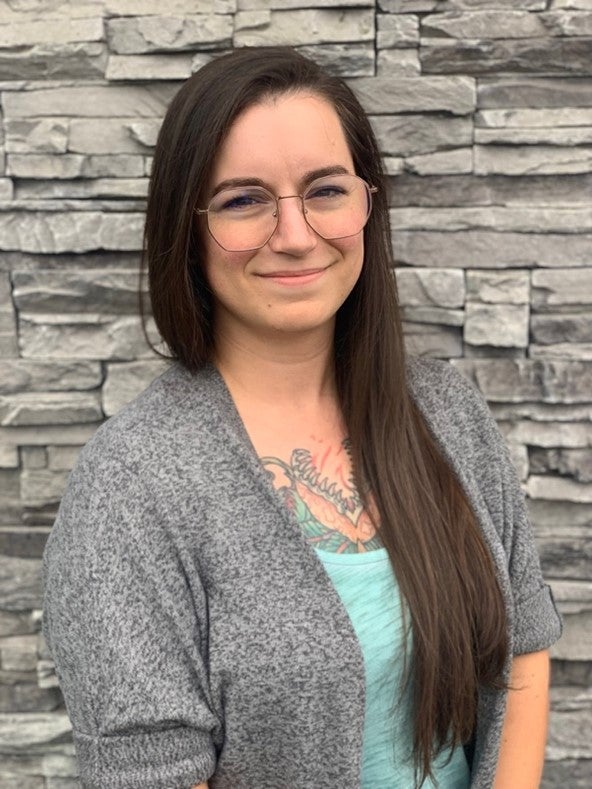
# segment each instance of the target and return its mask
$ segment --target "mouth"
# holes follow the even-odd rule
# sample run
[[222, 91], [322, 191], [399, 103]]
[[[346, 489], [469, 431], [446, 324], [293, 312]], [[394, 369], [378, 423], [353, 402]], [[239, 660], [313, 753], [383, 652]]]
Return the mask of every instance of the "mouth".
[[300, 270], [281, 270], [258, 275], [259, 277], [276, 282], [280, 284], [289, 285], [303, 285], [317, 280], [324, 274], [328, 267]]

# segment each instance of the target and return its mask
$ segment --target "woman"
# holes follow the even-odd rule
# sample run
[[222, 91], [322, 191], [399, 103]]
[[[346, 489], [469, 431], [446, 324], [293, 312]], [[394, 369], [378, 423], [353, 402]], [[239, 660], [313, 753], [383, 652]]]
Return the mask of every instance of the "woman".
[[324, 787], [536, 787], [540, 779], [547, 722], [548, 648], [560, 633], [560, 620], [541, 574], [518, 482], [491, 416], [479, 395], [446, 363], [405, 359], [391, 267], [386, 189], [378, 148], [361, 106], [344, 83], [288, 48], [243, 49], [217, 59], [188, 80], [170, 106], [157, 143], [146, 222], [146, 244], [153, 317], [177, 362], [141, 396], [102, 427], [80, 455], [45, 553], [46, 601], [44, 625], [71, 719], [84, 787], [208, 787], [212, 789]]

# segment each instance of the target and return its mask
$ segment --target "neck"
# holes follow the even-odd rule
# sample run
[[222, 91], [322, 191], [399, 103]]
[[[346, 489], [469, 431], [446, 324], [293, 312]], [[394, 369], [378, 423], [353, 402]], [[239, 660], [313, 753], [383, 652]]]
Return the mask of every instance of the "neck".
[[313, 331], [292, 336], [278, 332], [272, 337], [232, 337], [218, 334], [214, 362], [234, 397], [274, 409], [312, 405], [328, 398], [335, 398], [333, 331], [332, 326], [330, 331]]

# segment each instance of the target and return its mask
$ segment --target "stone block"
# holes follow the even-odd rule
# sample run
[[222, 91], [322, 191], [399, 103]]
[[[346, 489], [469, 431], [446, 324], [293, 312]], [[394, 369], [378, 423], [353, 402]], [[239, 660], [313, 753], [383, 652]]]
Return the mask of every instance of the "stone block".
[[567, 37], [584, 36], [592, 37], [592, 8], [588, 10], [571, 10], [552, 11], [545, 13], [539, 15], [540, 20], [548, 32], [552, 36], [563, 36]]
[[0, 4], [0, 21], [4, 23], [14, 23], [30, 21], [32, 13], [43, 11], [43, 18], [51, 19], [97, 17], [101, 16], [103, 3], [99, 0], [25, 0], [15, 2], [7, 2]]
[[472, 145], [473, 129], [470, 118], [460, 117], [449, 117], [442, 115], [422, 115], [406, 114], [395, 116], [379, 115], [370, 117], [382, 153], [404, 157], [464, 146]]
[[[236, 12], [237, 0], [169, 0], [166, 5], [167, 13], [175, 15], [194, 14], [223, 14]], [[161, 0], [104, 0], [106, 16], [123, 16], [162, 15], [163, 7]]]
[[[589, 403], [592, 389], [592, 364], [585, 362], [548, 362], [523, 359], [502, 359], [490, 360], [464, 359], [454, 361], [454, 366], [474, 382], [489, 401], [510, 403], [531, 402], [566, 404]], [[577, 423], [573, 429], [577, 430]]]
[[107, 364], [107, 376], [102, 390], [103, 400], [103, 408], [106, 415], [110, 416], [114, 414], [143, 391], [148, 385], [168, 367], [168, 363], [163, 360], [158, 361], [152, 361], [112, 364]]
[[[237, 0], [237, 11], [269, 10], [315, 8], [318, 8], [320, 4], [317, 0]], [[336, 7], [343, 8], [354, 7], [358, 8], [365, 7], [375, 8], [375, 0], [324, 0], [321, 7], [326, 8]]]
[[390, 176], [397, 175], [404, 170], [405, 161], [402, 157], [398, 157], [384, 156], [383, 161], [385, 172]]
[[592, 147], [567, 148], [542, 145], [538, 146], [511, 146], [505, 145], [487, 146], [477, 145], [474, 150], [475, 160], [475, 173], [479, 175], [497, 174], [514, 175], [530, 175], [584, 173], [588, 173], [592, 167]]
[[530, 517], [538, 534], [543, 531], [547, 534], [556, 535], [558, 528], [578, 529], [577, 534], [589, 535], [592, 524], [592, 509], [588, 505], [576, 504], [568, 502], [528, 500], [528, 506]]
[[7, 174], [19, 178], [65, 179], [81, 177], [83, 171], [84, 157], [80, 155], [68, 154], [62, 155], [40, 154], [9, 154], [7, 158]]
[[444, 326], [462, 326], [464, 322], [464, 310], [458, 309], [449, 309], [440, 307], [418, 306], [411, 307], [402, 305], [401, 310], [402, 318], [407, 323], [436, 324]]
[[13, 275], [14, 291], [14, 299], [18, 309], [25, 312], [54, 312], [81, 313], [86, 310], [94, 312], [104, 311], [116, 314], [127, 313], [136, 315], [138, 311], [139, 276], [137, 271], [121, 270], [91, 270], [63, 270], [14, 271]]
[[[27, 612], [42, 607], [41, 564], [41, 560], [27, 559], [0, 555], [0, 607], [9, 612]], [[2, 722], [0, 717], [0, 742], [6, 744], [5, 734], [2, 730]]]
[[21, 634], [37, 632], [39, 628], [30, 611], [22, 613], [4, 610], [0, 610], [0, 637]]
[[29, 392], [85, 390], [98, 388], [102, 381], [102, 376], [100, 364], [91, 362], [34, 362], [22, 359], [8, 360], [0, 359], [0, 395], [7, 395], [17, 392]]
[[429, 12], [433, 10], [441, 4], [442, 0], [378, 0], [378, 8], [383, 11], [389, 13]]
[[[561, 529], [561, 534], [549, 534], [537, 535], [537, 545], [544, 577], [548, 577], [556, 579], [587, 580], [592, 559], [592, 542], [590, 538], [588, 529], [584, 527], [579, 529], [573, 527], [569, 529]], [[580, 506], [590, 506], [585, 504]]]
[[103, 417], [98, 393], [74, 392], [47, 392], [42, 394], [38, 393], [20, 393], [7, 396], [0, 396], [0, 425], [5, 426], [40, 425], [51, 424], [70, 424], [100, 421]]
[[155, 52], [179, 51], [204, 47], [215, 47], [230, 46], [233, 29], [233, 19], [231, 15], [208, 14], [192, 14], [176, 16], [139, 16], [108, 19], [106, 23], [107, 40], [111, 51], [117, 54], [139, 54]]
[[71, 731], [71, 725], [66, 712], [53, 712], [49, 713], [29, 713], [0, 715], [0, 740], [3, 744], [5, 752], [12, 754], [29, 753], [36, 752], [40, 749], [47, 749], [51, 746], [64, 742]]
[[69, 471], [73, 468], [81, 448], [80, 446], [47, 446], [48, 467], [54, 471]]
[[450, 41], [435, 38], [423, 39], [420, 54], [423, 74], [470, 74], [477, 75], [503, 72], [546, 73], [569, 76], [588, 74], [590, 67], [590, 40], [586, 38], [564, 37], [551, 38], [547, 36], [536, 38], [508, 39], [490, 39], [457, 41], [451, 46]]
[[[456, 11], [467, 11], [495, 9], [505, 9], [516, 10], [516, 0], [439, 0], [437, 4], [438, 10], [443, 11], [455, 10]], [[520, 9], [531, 11], [545, 11], [548, 5], [547, 0], [520, 0]]]
[[[588, 207], [541, 207], [491, 207], [427, 208], [419, 207], [395, 208], [390, 210], [391, 227], [395, 230], [428, 229], [452, 232], [486, 228], [494, 228], [499, 232], [518, 232], [527, 233], [541, 231], [552, 232], [584, 233], [592, 231], [592, 214]], [[574, 271], [575, 275], [579, 276], [583, 273]]]
[[549, 449], [533, 448], [529, 454], [529, 459], [531, 472], [538, 475], [550, 473], [554, 473], [573, 479], [577, 482], [584, 483], [592, 483], [592, 451], [587, 449], [574, 450], [566, 449]]
[[445, 359], [462, 356], [462, 335], [460, 329], [452, 326], [435, 326], [431, 324], [408, 323], [404, 321], [403, 326], [406, 351], [414, 355]]
[[47, 467], [47, 452], [45, 447], [36, 446], [30, 447], [22, 446], [24, 447], [20, 447], [20, 455], [22, 467], [24, 469], [39, 469]]
[[479, 80], [477, 105], [480, 109], [489, 108], [528, 108], [532, 110], [538, 108], [592, 108], [592, 77], [534, 77], [505, 75], [493, 77], [485, 77]]
[[529, 272], [512, 270], [503, 272], [495, 271], [468, 271], [466, 276], [467, 296], [468, 300], [496, 304], [500, 303], [513, 304], [528, 304], [530, 300], [530, 277]]
[[123, 153], [145, 153], [147, 149], [154, 146], [161, 123], [160, 119], [141, 120], [120, 118], [111, 120], [103, 119], [83, 119], [70, 121], [70, 126], [68, 144], [68, 150], [74, 153], [114, 154]]
[[500, 144], [505, 145], [554, 145], [558, 146], [587, 145], [592, 144], [592, 128], [560, 128], [556, 129], [542, 128], [524, 129], [508, 128], [504, 129], [495, 128], [491, 129], [475, 129], [474, 142], [480, 145]]
[[12, 180], [9, 178], [4, 178], [0, 177], [0, 201], [11, 201], [13, 198], [14, 189]]
[[37, 663], [37, 634], [30, 635], [17, 635], [0, 639], [0, 664], [3, 671], [35, 671]]
[[160, 85], [140, 86], [76, 86], [33, 89], [26, 91], [7, 91], [2, 93], [2, 103], [4, 114], [7, 119], [62, 116], [69, 117], [101, 117], [105, 118], [124, 117], [134, 117], [163, 118], [169, 103], [178, 88], [173, 82]]
[[147, 196], [149, 179], [144, 177], [131, 179], [125, 178], [104, 178], [71, 180], [47, 182], [48, 181], [19, 180], [16, 186], [15, 199], [20, 200], [73, 198], [78, 199], [105, 198], [143, 198]]
[[592, 343], [558, 343], [554, 344], [542, 345], [531, 344], [529, 348], [529, 354], [531, 358], [543, 359], [554, 360], [552, 359], [563, 360], [568, 359], [577, 360], [592, 361]]
[[[152, 352], [147, 344], [142, 331], [139, 316], [121, 316], [91, 313], [63, 315], [23, 313], [20, 318], [21, 340], [21, 350], [23, 358], [40, 359], [130, 360], [151, 356]], [[154, 328], [148, 325], [149, 332], [154, 337]]]
[[38, 253], [85, 252], [99, 249], [114, 250], [141, 250], [144, 220], [144, 215], [135, 213], [107, 214], [91, 212], [42, 214], [37, 212], [28, 214], [18, 213], [8, 213], [0, 214], [0, 249]]
[[420, 206], [464, 206], [493, 205], [564, 206], [578, 204], [589, 205], [592, 188], [592, 174], [557, 176], [533, 176], [517, 179], [510, 176], [494, 175], [482, 177], [474, 176], [431, 176], [419, 177], [407, 174], [403, 174], [391, 180], [390, 203], [391, 207]]
[[592, 269], [559, 268], [552, 271], [532, 271], [532, 297], [533, 309], [541, 311], [555, 311], [554, 307], [566, 305], [592, 305]]
[[7, 499], [14, 499], [18, 492], [19, 472], [13, 468], [0, 468], [0, 499], [4, 498]]
[[481, 345], [511, 347], [528, 347], [528, 322], [529, 312], [528, 305], [516, 304], [485, 304], [468, 302], [465, 307], [464, 341], [472, 345]]
[[570, 235], [547, 233], [522, 233], [469, 230], [464, 232], [412, 231], [398, 230], [392, 234], [393, 249], [397, 263], [410, 265], [434, 267], [458, 267], [475, 269], [557, 267], [568, 260], [571, 266], [590, 266], [592, 259], [592, 234]]
[[375, 72], [375, 54], [373, 42], [354, 44], [323, 44], [297, 47], [298, 51], [325, 67], [332, 73], [344, 77], [352, 77], [373, 76]]
[[70, 473], [66, 471], [57, 471], [49, 469], [32, 470], [24, 469], [21, 474], [21, 498], [24, 502], [37, 503], [41, 502], [45, 503], [52, 502], [58, 503], [62, 496]]
[[12, 446], [6, 446], [0, 445], [0, 468], [6, 468], [11, 469], [18, 468], [19, 464], [18, 452], [16, 447]]
[[38, 80], [42, 83], [48, 80], [72, 80], [103, 79], [108, 53], [104, 43], [72, 42], [74, 43], [36, 43], [30, 46], [22, 46], [15, 49], [5, 49], [0, 52], [0, 80], [10, 82], [25, 80]]
[[473, 172], [473, 152], [472, 148], [463, 148], [453, 150], [436, 152], [427, 154], [412, 156], [405, 159], [404, 166], [406, 172], [423, 175], [464, 174]]
[[553, 8], [556, 9], [592, 10], [592, 0], [553, 0]]
[[501, 9], [491, 10], [487, 9], [474, 11], [444, 11], [422, 17], [421, 24], [421, 33], [422, 39], [449, 37], [455, 39], [480, 39], [485, 40], [541, 37], [548, 34], [548, 27], [543, 23], [542, 16], [525, 10], [515, 10]]
[[395, 271], [400, 304], [406, 306], [433, 306], [453, 308], [464, 306], [465, 290], [464, 273], [457, 269], [420, 269], [400, 268]]
[[258, 11], [239, 11], [234, 18], [235, 33], [233, 39], [233, 46], [250, 46], [280, 44], [295, 46], [307, 44], [340, 43], [370, 41], [374, 39], [374, 14], [372, 9], [354, 9], [345, 13], [340, 9], [309, 9]]
[[378, 49], [407, 48], [416, 48], [419, 44], [419, 17], [414, 14], [378, 14], [376, 18], [377, 20], [377, 26], [376, 45]]
[[101, 41], [103, 37], [103, 25], [102, 18], [100, 17], [61, 19], [57, 20], [45, 18], [22, 22], [13, 21], [9, 24], [0, 24], [0, 47], [8, 49], [28, 46], [33, 42], [40, 44], [63, 44], [73, 42], [88, 42]]
[[592, 421], [592, 403], [580, 405], [567, 405], [544, 403], [490, 403], [490, 408], [495, 418], [501, 421], [511, 421], [523, 419], [538, 421], [565, 421], [569, 422], [582, 421]]
[[[592, 759], [592, 747], [588, 735], [592, 727], [592, 693], [589, 689], [573, 688], [552, 688], [551, 693], [551, 712], [549, 734], [546, 752], [547, 758], [553, 761], [564, 759]], [[565, 785], [572, 789], [573, 783], [569, 781]]]
[[592, 314], [589, 312], [569, 314], [531, 315], [531, 342], [548, 345], [562, 342], [579, 343], [592, 343]]
[[569, 789], [589, 789], [592, 779], [592, 760], [587, 759], [585, 760], [564, 759], [557, 761], [546, 761], [541, 785], [541, 789], [556, 789], [556, 787], [569, 787]]
[[475, 115], [474, 121], [476, 127], [491, 128], [505, 128], [520, 129], [569, 127], [584, 126], [592, 126], [592, 109], [588, 108], [568, 107], [529, 109], [520, 108], [498, 109], [489, 109], [479, 110]]
[[5, 122], [6, 142], [6, 152], [11, 153], [66, 153], [68, 145], [68, 139], [69, 121], [59, 118], [43, 118], [29, 121], [25, 119], [9, 120]]
[[85, 155], [69, 153], [64, 155], [18, 154], [12, 154], [8, 156], [7, 172], [11, 175], [21, 178], [65, 179], [78, 178], [110, 177], [120, 175], [126, 178], [144, 177], [145, 173], [145, 158], [140, 155], [124, 154], [102, 155]]
[[419, 56], [417, 50], [405, 49], [389, 49], [385, 50], [380, 50], [377, 54], [377, 76], [382, 77], [412, 77], [410, 78], [419, 77], [420, 73], [420, 69]]
[[554, 477], [547, 475], [538, 476], [536, 475], [531, 475], [526, 484], [526, 492], [531, 498], [546, 499], [554, 499], [564, 501], [569, 501], [592, 504], [592, 484], [584, 484], [573, 480], [560, 477]]
[[549, 448], [559, 447], [578, 448], [587, 448], [592, 446], [592, 424], [582, 423], [564, 423], [523, 422], [514, 424], [500, 423], [500, 427], [508, 442], [521, 443], [531, 446]]
[[158, 80], [186, 80], [192, 73], [193, 54], [187, 54], [173, 55], [169, 54], [139, 55], [113, 55], [109, 56], [106, 68], [105, 77], [108, 81], [129, 80], [153, 81]]
[[[44, 425], [43, 427], [33, 426], [0, 428], [0, 443], [15, 446], [25, 445], [30, 446], [63, 445], [85, 445], [99, 426], [99, 423], [92, 424], [51, 426]], [[3, 513], [0, 509], [0, 518]]]
[[348, 82], [369, 114], [388, 115], [405, 112], [432, 112], [443, 111], [458, 115], [466, 115], [472, 113], [476, 105], [475, 80], [466, 76], [402, 78], [394, 80], [388, 75], [378, 77], [353, 79]]

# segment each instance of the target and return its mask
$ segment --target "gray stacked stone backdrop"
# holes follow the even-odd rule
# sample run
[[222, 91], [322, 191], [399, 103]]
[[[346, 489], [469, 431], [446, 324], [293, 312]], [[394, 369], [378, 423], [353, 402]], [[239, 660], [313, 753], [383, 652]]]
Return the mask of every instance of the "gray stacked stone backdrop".
[[208, 60], [236, 45], [292, 43], [348, 78], [372, 117], [390, 176], [393, 236], [399, 287], [409, 345], [418, 353], [448, 358], [481, 388], [509, 442], [527, 494], [545, 571], [565, 617], [565, 637], [553, 650], [552, 718], [544, 787], [592, 787], [592, 583], [590, 579], [592, 468], [592, 0], [167, 0], [8, 0], [0, 4], [0, 516], [0, 785], [5, 789], [69, 789], [78, 785], [68, 722], [47, 651], [40, 637], [40, 557], [69, 471], [79, 450], [105, 417], [115, 413], [163, 368], [144, 344], [136, 309], [137, 268], [152, 150], [163, 113], [182, 81]]

